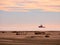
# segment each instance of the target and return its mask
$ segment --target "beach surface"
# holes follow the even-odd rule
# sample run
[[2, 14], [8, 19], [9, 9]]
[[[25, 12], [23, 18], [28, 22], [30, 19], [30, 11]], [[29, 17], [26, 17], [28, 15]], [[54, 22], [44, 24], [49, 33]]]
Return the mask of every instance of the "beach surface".
[[0, 31], [0, 45], [60, 45], [60, 32], [58, 31], [46, 31], [42, 32], [38, 31], [16, 31], [18, 32], [14, 31], [15, 32], [9, 31]]

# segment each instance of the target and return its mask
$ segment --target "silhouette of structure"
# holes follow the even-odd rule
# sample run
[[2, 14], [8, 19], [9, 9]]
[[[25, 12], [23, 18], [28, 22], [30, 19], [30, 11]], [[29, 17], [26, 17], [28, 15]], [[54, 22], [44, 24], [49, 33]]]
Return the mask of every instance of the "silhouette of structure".
[[41, 25], [39, 26], [37, 27], [39, 28], [46, 28], [42, 25]]

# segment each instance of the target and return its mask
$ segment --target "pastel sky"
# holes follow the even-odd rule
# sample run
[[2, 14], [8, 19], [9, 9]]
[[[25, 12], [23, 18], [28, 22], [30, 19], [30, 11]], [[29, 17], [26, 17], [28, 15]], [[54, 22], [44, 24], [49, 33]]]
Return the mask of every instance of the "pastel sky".
[[[55, 30], [53, 31], [57, 30], [55, 31], [60, 30], [60, 0], [0, 0], [0, 30], [21, 30], [19, 31], [24, 30], [28, 30], [26, 31], [31, 30], [44, 30], [42, 31], [47, 30]], [[47, 28], [41, 29], [39, 29], [38, 26], [41, 25], [42, 24]]]

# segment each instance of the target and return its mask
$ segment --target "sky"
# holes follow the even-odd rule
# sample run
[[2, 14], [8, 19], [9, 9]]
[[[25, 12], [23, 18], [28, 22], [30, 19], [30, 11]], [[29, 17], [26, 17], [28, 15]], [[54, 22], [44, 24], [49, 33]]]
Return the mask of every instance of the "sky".
[[[41, 31], [39, 30], [43, 31], [47, 30], [48, 31], [58, 31], [56, 30], [60, 31], [60, 0], [0, 0], [0, 31], [4, 30], [7, 31], [13, 31], [14, 30], [19, 31], [17, 30], [22, 31], [35, 31], [33, 30], [37, 31]], [[41, 24], [45, 26], [45, 28], [38, 28], [39, 24], [40, 26]]]

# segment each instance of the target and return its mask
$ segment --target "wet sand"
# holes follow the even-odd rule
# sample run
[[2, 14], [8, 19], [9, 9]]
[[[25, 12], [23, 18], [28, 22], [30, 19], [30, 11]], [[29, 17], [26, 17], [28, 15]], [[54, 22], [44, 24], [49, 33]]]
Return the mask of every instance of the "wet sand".
[[57, 39], [52, 40], [46, 39], [34, 40], [36, 39], [32, 40], [34, 39], [7, 39], [9, 40], [5, 39], [4, 40], [0, 40], [0, 45], [60, 45], [60, 40], [55, 40]]
[[[34, 34], [34, 37], [31, 38], [31, 37], [24, 37], [24, 38], [15, 38], [15, 37], [11, 37], [11, 34], [8, 33], [9, 36], [7, 37], [6, 32], [5, 35], [1, 33], [0, 35], [0, 45], [60, 45], [60, 34], [57, 34], [58, 32], [56, 32], [56, 33], [54, 32], [55, 33], [54, 35], [50, 35], [51, 37], [43, 37], [43, 38], [41, 38], [42, 36], [40, 37], [37, 36], [36, 38]], [[20, 37], [20, 35], [16, 35], [14, 34], [12, 35], [13, 36], [15, 35], [17, 37], [18, 36]], [[45, 36], [46, 34], [44, 35], [43, 36]], [[4, 35], [3, 37], [2, 35]], [[53, 33], [53, 32], [50, 32]], [[6, 38], [5, 35], [6, 35]], [[2, 34], [2, 35], [1, 34]], [[10, 37], [9, 37], [10, 36]], [[38, 38], [37, 37], [38, 37]]]

